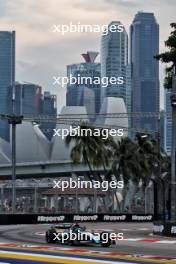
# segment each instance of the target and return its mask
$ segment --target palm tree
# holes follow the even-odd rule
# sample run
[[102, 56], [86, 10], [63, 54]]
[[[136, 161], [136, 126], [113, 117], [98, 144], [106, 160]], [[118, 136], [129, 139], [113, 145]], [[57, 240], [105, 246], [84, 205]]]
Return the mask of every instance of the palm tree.
[[110, 165], [112, 161], [112, 157], [113, 155], [111, 145], [113, 141], [114, 143], [114, 139], [110, 136], [106, 139], [105, 139], [102, 137], [101, 128], [100, 132], [100, 136], [97, 140], [98, 144], [97, 147], [97, 151], [95, 159], [93, 161], [93, 165], [94, 167], [103, 169], [103, 178], [106, 180], [110, 179], [109, 176], [110, 175], [109, 173]]
[[158, 172], [160, 156], [158, 145], [158, 143], [156, 140], [152, 139], [151, 140], [148, 134], [147, 137], [142, 137], [141, 134], [138, 133], [136, 136], [137, 151], [139, 159], [138, 161], [141, 169], [140, 172], [140, 178], [142, 181], [143, 191], [147, 187], [151, 179], [152, 174], [153, 175], [158, 176]]
[[153, 139], [142, 137], [141, 134], [137, 134], [135, 141], [128, 138], [125, 138], [118, 142], [111, 141], [112, 146], [113, 160], [111, 169], [110, 173], [115, 175], [117, 180], [123, 179], [124, 183], [123, 197], [125, 202], [125, 197], [129, 187], [129, 183], [131, 182], [137, 187], [141, 181], [143, 194], [150, 181], [153, 174], [157, 179], [158, 175], [158, 169], [161, 164], [161, 170], [165, 169], [164, 168], [164, 162], [166, 162], [165, 157], [166, 157], [163, 153], [159, 153], [158, 142]]
[[[151, 180], [153, 181], [154, 185], [154, 212], [156, 217], [157, 217], [158, 207], [158, 197], [157, 199], [158, 193], [158, 186], [159, 186], [163, 187], [164, 183], [162, 176], [164, 173], [168, 178], [170, 167], [170, 159], [164, 151], [160, 146], [160, 142], [152, 138], [150, 139], [149, 135], [145, 138], [144, 138], [139, 135], [141, 134], [137, 135], [136, 139], [138, 143], [138, 151], [140, 154], [141, 158], [139, 161], [140, 165], [142, 169], [140, 174], [141, 174], [142, 185], [143, 197], [145, 197], [145, 190]], [[165, 199], [163, 199], [161, 203], [165, 204]], [[164, 194], [165, 190], [162, 190], [164, 196]]]
[[154, 57], [158, 60], [159, 60], [164, 63], [168, 64], [170, 65], [166, 67], [165, 88], [173, 89], [172, 90], [171, 100], [172, 108], [172, 144], [171, 165], [171, 179], [170, 177], [171, 185], [171, 194], [169, 198], [170, 203], [169, 207], [172, 208], [171, 215], [171, 219], [172, 221], [176, 221], [176, 187], [174, 183], [176, 181], [175, 166], [176, 158], [175, 154], [176, 150], [176, 139], [175, 141], [176, 135], [176, 23], [171, 23], [170, 25], [173, 30], [168, 38], [165, 42], [165, 46], [169, 49], [166, 52], [159, 54]]
[[175, 75], [176, 65], [176, 23], [171, 23], [170, 25], [173, 30], [168, 38], [165, 42], [165, 46], [169, 49], [167, 52], [162, 53], [155, 56], [156, 59], [161, 61], [161, 62], [169, 64], [168, 68], [167, 66], [166, 69], [165, 86], [165, 88], [171, 89], [172, 87], [172, 80], [174, 73]]
[[[82, 135], [77, 133], [75, 136], [68, 135], [65, 140], [66, 145], [69, 146], [73, 141], [74, 145], [73, 147], [72, 147], [70, 156], [74, 163], [78, 163], [82, 162], [84, 164], [88, 166], [89, 170], [89, 174], [88, 174], [90, 181], [97, 180], [102, 183], [102, 176], [99, 172], [95, 170], [95, 168], [99, 168], [103, 166], [104, 170], [109, 163], [109, 159], [110, 155], [107, 155], [107, 145], [106, 139], [103, 138], [100, 129], [100, 136], [95, 136], [94, 133], [94, 127], [87, 124], [87, 123], [83, 122], [80, 126], [80, 130], [88, 130], [93, 132], [91, 133], [87, 135], [85, 133]], [[106, 207], [104, 198], [103, 201], [105, 207]]]
[[[131, 180], [137, 187], [142, 180], [143, 185], [143, 189], [144, 191], [151, 179], [152, 174], [157, 176], [159, 161], [163, 164], [163, 156], [158, 154], [158, 146], [156, 141], [152, 139], [146, 139], [141, 137], [137, 133], [135, 141], [128, 138], [122, 138], [121, 141], [115, 141], [112, 137], [108, 137], [106, 140], [102, 137], [102, 133], [100, 133], [100, 136], [94, 136], [93, 132], [94, 128], [86, 123], [82, 123], [79, 129], [89, 129], [92, 131], [91, 135], [84, 135], [76, 134], [74, 137], [70, 135], [67, 136], [65, 141], [67, 146], [73, 142], [74, 144], [71, 150], [70, 156], [74, 163], [78, 163], [82, 162], [89, 167], [89, 180], [96, 180], [100, 181], [105, 180], [111, 181], [114, 175], [117, 181], [122, 180], [124, 181], [123, 197], [125, 197]], [[120, 206], [116, 192], [115, 195], [116, 201], [120, 211]], [[104, 172], [101, 174], [94, 168], [100, 168]], [[106, 195], [113, 196], [109, 191]]]
[[[93, 166], [92, 166], [97, 155], [97, 151], [99, 143], [99, 141], [98, 137], [96, 137], [88, 135], [86, 136], [85, 134], [81, 135], [77, 133], [75, 136], [68, 135], [65, 140], [66, 145], [69, 146], [73, 141], [74, 145], [72, 149], [71, 148], [71, 152], [70, 156], [72, 160], [74, 163], [78, 163], [82, 162], [86, 165], [88, 166], [90, 172], [89, 177], [92, 181], [92, 179], [97, 180], [98, 177], [93, 168]], [[93, 131], [93, 127], [89, 126], [85, 123], [82, 123], [79, 130], [88, 129], [91, 131]]]
[[111, 144], [112, 144], [113, 160], [111, 169], [111, 173], [115, 175], [117, 181], [119, 180], [123, 180], [124, 184], [123, 195], [123, 202], [121, 210], [122, 208], [123, 210], [126, 195], [128, 190], [130, 181], [132, 181], [136, 183], [134, 184], [138, 184], [140, 179], [140, 175], [139, 173], [140, 169], [138, 161], [138, 158], [136, 154], [137, 146], [135, 142], [128, 138], [122, 138], [121, 141], [115, 142], [112, 141]]

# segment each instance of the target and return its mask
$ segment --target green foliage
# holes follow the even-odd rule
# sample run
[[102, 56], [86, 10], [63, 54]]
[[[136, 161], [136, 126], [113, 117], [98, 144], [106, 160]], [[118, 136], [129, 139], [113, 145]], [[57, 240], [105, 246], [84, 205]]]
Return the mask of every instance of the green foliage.
[[176, 61], [176, 23], [171, 23], [170, 25], [173, 29], [173, 30], [170, 34], [170, 35], [166, 41], [165, 40], [165, 45], [169, 50], [163, 53], [159, 54], [155, 56], [156, 59], [162, 61], [160, 62], [168, 64], [170, 65], [166, 67], [166, 76], [164, 82], [164, 87], [170, 89], [172, 86], [172, 77], [174, 73], [175, 75]]
[[[104, 174], [105, 178], [109, 180], [112, 179], [112, 176], [115, 176], [117, 180], [123, 179], [125, 186], [128, 186], [130, 180], [137, 186], [141, 180], [144, 188], [148, 185], [150, 180], [152, 176], [155, 176], [155, 179], [159, 181], [160, 174], [159, 169], [161, 173], [167, 172], [169, 175], [170, 169], [170, 160], [164, 152], [160, 148], [157, 141], [151, 138], [146, 133], [146, 136], [138, 133], [135, 140], [132, 140], [128, 138], [123, 138], [119, 141], [116, 142], [113, 138], [110, 137], [106, 139], [96, 136], [84, 136], [76, 135], [73, 137], [69, 135], [66, 138], [66, 144], [68, 145], [72, 144], [72, 147], [70, 156], [74, 163], [78, 163], [82, 162], [89, 167], [90, 175], [97, 180], [97, 179], [102, 180], [94, 168], [101, 168], [101, 170], [104, 170]], [[84, 123], [80, 126], [82, 130], [86, 128], [94, 129], [94, 127]]]
[[[94, 178], [101, 180], [100, 176], [95, 172], [94, 167], [98, 168], [99, 167], [103, 166], [105, 170], [105, 168], [109, 165], [109, 160], [111, 156], [111, 153], [109, 147], [109, 143], [107, 143], [111, 140], [110, 138], [106, 139], [101, 138], [102, 133], [100, 133], [100, 136], [95, 136], [93, 132], [91, 132], [92, 136], [88, 135], [87, 137], [85, 134], [81, 135], [78, 134], [73, 137], [73, 136], [68, 135], [65, 140], [66, 145], [68, 146], [72, 144], [74, 144], [71, 150], [71, 152], [70, 156], [72, 160], [74, 163], [78, 163], [82, 162], [89, 167], [90, 173]], [[80, 126], [80, 130], [87, 129], [94, 130], [94, 127], [89, 125], [85, 122], [83, 122]]]

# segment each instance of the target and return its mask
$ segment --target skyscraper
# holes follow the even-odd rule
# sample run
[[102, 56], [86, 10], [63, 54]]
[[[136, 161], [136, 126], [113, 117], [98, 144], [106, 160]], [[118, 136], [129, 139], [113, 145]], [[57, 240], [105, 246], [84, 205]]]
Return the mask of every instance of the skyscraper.
[[94, 117], [95, 113], [95, 92], [91, 89], [84, 85], [79, 85], [78, 87], [76, 86], [69, 87], [67, 91], [67, 106], [85, 106], [88, 114], [90, 115], [90, 119], [92, 117]]
[[[4, 113], [5, 114], [10, 113], [10, 103], [12, 99], [8, 97], [8, 87], [13, 85], [15, 80], [15, 33], [14, 31], [10, 32], [6, 31], [0, 31], [0, 113]], [[10, 133], [9, 124], [5, 121], [0, 121], [0, 137], [8, 141], [10, 136], [9, 133]]]
[[[47, 91], [43, 94], [42, 98], [41, 103], [41, 115], [48, 116], [52, 117], [52, 118], [56, 117], [57, 113], [57, 108], [56, 103], [57, 105], [57, 99], [56, 95], [52, 95], [50, 92]], [[48, 139], [49, 140], [51, 140], [54, 132], [54, 128], [56, 127], [56, 121], [52, 121], [54, 122], [42, 122], [40, 126], [40, 128], [45, 135]]]
[[[66, 105], [69, 106], [86, 106], [88, 114], [100, 113], [99, 112], [100, 108], [100, 84], [94, 84], [90, 82], [85, 80], [86, 81], [82, 83], [68, 84], [67, 86]], [[69, 65], [67, 67], [67, 74], [68, 78], [71, 76], [78, 78], [80, 77], [91, 78], [92, 80], [97, 77], [100, 79], [100, 63], [96, 63], [95, 60], [98, 54], [97, 52], [88, 52], [84, 54], [82, 54], [82, 55], [86, 62], [82, 63]], [[91, 110], [91, 113], [90, 112], [90, 102], [92, 106]]]
[[[56, 117], [57, 112], [56, 101], [56, 95], [53, 95], [46, 91], [43, 95], [42, 92], [42, 87], [36, 84], [28, 83], [22, 83], [16, 82], [15, 85], [15, 114], [17, 115], [30, 116], [47, 116]], [[40, 128], [45, 135], [49, 140], [51, 140], [53, 133], [53, 129], [54, 129], [56, 125], [56, 121], [50, 122], [44, 122], [44, 121], [39, 124]], [[8, 87], [9, 93], [9, 98], [13, 97], [12, 96], [12, 86]], [[12, 112], [12, 102], [10, 102], [10, 107], [10, 112]]]
[[[153, 57], [159, 53], [159, 26], [157, 22], [153, 13], [139, 12], [136, 14], [130, 29], [131, 47], [131, 55], [132, 77], [132, 112], [146, 112], [159, 113], [159, 65], [158, 61]], [[132, 119], [132, 126], [136, 128], [150, 130], [154, 131], [158, 130], [157, 119], [153, 117], [147, 118], [143, 118], [137, 117]]]
[[[15, 85], [15, 113], [18, 115], [39, 115], [41, 111], [41, 99], [42, 93], [41, 95], [42, 89], [43, 88], [38, 85], [30, 83], [20, 83], [16, 82]], [[12, 95], [12, 87], [9, 87], [9, 92], [10, 98]]]
[[103, 34], [101, 41], [101, 77], [110, 77], [108, 78], [114, 77], [118, 78], [119, 77], [123, 77], [123, 84], [110, 84], [106, 87], [101, 87], [101, 100], [102, 104], [105, 97], [119, 97], [123, 98], [127, 108], [127, 111], [130, 112], [131, 110], [131, 101], [130, 97], [131, 91], [131, 72], [130, 67], [128, 64], [128, 36], [124, 26], [122, 31], [114, 30], [110, 30], [112, 26], [118, 28], [119, 25], [123, 25], [118, 21], [112, 21], [108, 26], [108, 30], [107, 34]]

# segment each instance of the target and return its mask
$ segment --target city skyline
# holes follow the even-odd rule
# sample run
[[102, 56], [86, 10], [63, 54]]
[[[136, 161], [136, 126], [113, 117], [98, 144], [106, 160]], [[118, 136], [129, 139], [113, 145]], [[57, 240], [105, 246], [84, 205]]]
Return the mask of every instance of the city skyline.
[[[169, 24], [174, 21], [174, 1], [171, 0], [166, 3], [160, 0], [160, 9], [158, 9], [158, 4], [151, 0], [147, 4], [143, 1], [133, 0], [135, 1], [97, 1], [96, 7], [90, 3], [80, 0], [76, 0], [71, 5], [69, 1], [59, 1], [59, 10], [57, 7], [58, 1], [53, 0], [49, 5], [44, 1], [38, 1], [36, 4], [33, 0], [24, 4], [19, 0], [15, 4], [8, 1], [4, 2], [0, 0], [2, 8], [0, 12], [3, 12], [1, 23], [0, 30], [16, 30], [17, 34], [17, 61], [16, 80], [23, 81], [27, 81], [41, 85], [46, 90], [50, 90], [51, 93], [61, 94], [61, 98], [65, 98], [65, 89], [61, 88], [57, 89], [52, 86], [52, 76], [56, 74], [61, 76], [66, 75], [66, 65], [68, 64], [80, 62], [80, 53], [83, 53], [87, 50], [91, 50], [100, 51], [100, 43], [101, 33], [89, 33], [85, 34], [79, 33], [74, 34], [68, 33], [64, 36], [52, 32], [52, 24], [68, 24], [71, 20], [74, 23], [78, 22], [76, 17], [79, 17], [79, 22], [87, 25], [91, 17], [91, 24], [107, 24], [114, 20], [120, 20], [129, 32], [129, 27], [135, 14], [142, 9], [148, 12], [154, 12], [161, 29], [160, 37], [160, 50], [164, 50], [164, 41], [167, 37], [169, 33]], [[59, 110], [65, 103], [65, 99], [59, 102]], [[169, 13], [169, 18], [165, 17], [165, 12]], [[27, 16], [33, 11], [33, 17]], [[89, 11], [89, 16], [85, 15]], [[162, 74], [159, 79], [162, 80]], [[162, 95], [162, 102], [164, 101]], [[72, 47], [70, 50], [70, 44]]]

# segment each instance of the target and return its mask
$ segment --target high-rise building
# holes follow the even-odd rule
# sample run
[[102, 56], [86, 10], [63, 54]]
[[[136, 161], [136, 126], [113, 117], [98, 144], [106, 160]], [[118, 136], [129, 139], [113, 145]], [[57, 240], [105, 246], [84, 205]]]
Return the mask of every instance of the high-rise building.
[[[13, 85], [15, 81], [15, 33], [13, 30], [12, 32], [8, 31], [0, 31], [0, 113], [1, 113], [5, 114], [10, 113], [10, 104], [12, 100], [13, 99], [9, 97], [8, 91], [8, 87]], [[0, 137], [6, 140], [7, 141], [9, 141], [10, 135], [10, 130], [8, 122], [4, 121], [0, 121]]]
[[159, 124], [157, 125], [160, 125], [160, 132], [159, 130], [160, 134], [160, 146], [162, 149], [163, 151], [165, 148], [164, 144], [165, 138], [164, 139], [165, 135], [165, 110], [161, 110], [160, 113], [160, 119], [158, 121]]
[[[52, 118], [56, 117], [57, 113], [57, 99], [56, 95], [52, 95], [50, 92], [46, 91], [43, 95], [42, 97], [41, 104], [41, 115], [48, 116], [52, 117]], [[40, 126], [40, 128], [45, 135], [48, 139], [49, 140], [51, 140], [54, 132], [54, 128], [56, 127], [56, 122], [54, 121], [52, 122], [42, 122]]]
[[[51, 95], [50, 92], [44, 92], [44, 94], [42, 94], [42, 87], [36, 84], [28, 83], [22, 83], [16, 82], [15, 85], [15, 112], [17, 115], [30, 116], [47, 116], [56, 117], [57, 112], [56, 103], [56, 95]], [[39, 126], [42, 131], [49, 140], [51, 140], [53, 133], [53, 129], [54, 129], [56, 125], [56, 121], [50, 122], [46, 121], [48, 122], [41, 122]], [[9, 90], [9, 96], [11, 99], [12, 95], [12, 87], [10, 86], [8, 90]], [[12, 103], [10, 103], [10, 108], [12, 113]]]
[[[43, 88], [38, 85], [30, 83], [20, 83], [16, 82], [15, 85], [15, 113], [18, 115], [31, 115], [36, 116], [34, 115], [39, 115], [41, 111], [41, 99], [42, 93], [41, 95], [42, 89]], [[10, 90], [9, 94], [12, 93], [12, 89], [10, 86]]]
[[[101, 77], [110, 77], [108, 78], [114, 77], [118, 78], [119, 77], [123, 77], [123, 84], [110, 84], [106, 87], [101, 87], [101, 100], [102, 104], [105, 97], [118, 97], [123, 98], [126, 105], [127, 111], [130, 112], [131, 110], [131, 69], [128, 63], [128, 37], [127, 33], [123, 25], [118, 21], [112, 21], [108, 26], [108, 30], [107, 34], [102, 34], [101, 45]], [[109, 30], [113, 27], [117, 29], [120, 25], [123, 26], [123, 31], [113, 30]]]
[[[92, 114], [99, 113], [100, 107], [100, 91], [101, 85], [92, 83], [92, 80], [97, 77], [100, 79], [100, 63], [96, 63], [95, 60], [98, 54], [97, 52], [87, 52], [86, 54], [82, 54], [82, 55], [86, 62], [82, 63], [69, 65], [67, 67], [67, 77], [73, 76], [73, 77], [77, 78], [77, 80], [82, 77], [86, 77], [84, 81], [80, 83], [76, 82], [75, 84], [68, 84], [67, 86], [66, 105], [69, 106], [82, 106], [84, 105], [87, 109], [88, 114]], [[90, 108], [90, 101], [92, 106], [91, 113], [89, 112]], [[87, 79], [91, 77], [91, 81]], [[88, 104], [85, 102], [89, 102]]]
[[72, 87], [67, 90], [67, 106], [85, 106], [88, 114], [90, 115], [90, 120], [92, 116], [93, 118], [95, 114], [95, 93], [92, 89], [88, 88], [84, 85], [78, 87], [76, 86]]
[[170, 95], [171, 97], [171, 92], [170, 90], [166, 90], [165, 93], [165, 110], [166, 116], [165, 114], [164, 136], [164, 146], [165, 150], [169, 155], [171, 154], [172, 142], [172, 109]]
[[131, 113], [131, 66], [129, 63], [126, 67], [126, 78], [125, 82], [126, 88], [126, 102], [127, 112], [130, 113]]
[[[131, 66], [129, 63], [126, 68], [126, 78], [125, 82], [126, 88], [126, 105], [127, 113], [131, 113]], [[131, 117], [129, 114], [128, 119], [128, 126], [130, 129], [132, 125], [131, 122]], [[128, 136], [130, 137], [132, 136], [132, 132], [129, 128], [128, 132]]]
[[50, 116], [56, 115], [57, 111], [56, 104], [57, 99], [56, 95], [51, 94], [49, 91], [45, 91], [42, 97], [42, 114], [47, 115], [52, 115]]
[[[131, 56], [132, 78], [132, 112], [136, 113], [137, 112], [150, 112], [154, 114], [159, 113], [159, 62], [153, 57], [159, 53], [159, 26], [157, 22], [153, 13], [139, 12], [136, 14], [130, 29], [131, 47]], [[150, 131], [157, 131], [157, 118], [150, 116], [152, 117], [148, 118], [134, 117], [132, 121], [132, 126], [135, 128], [144, 129]]]

